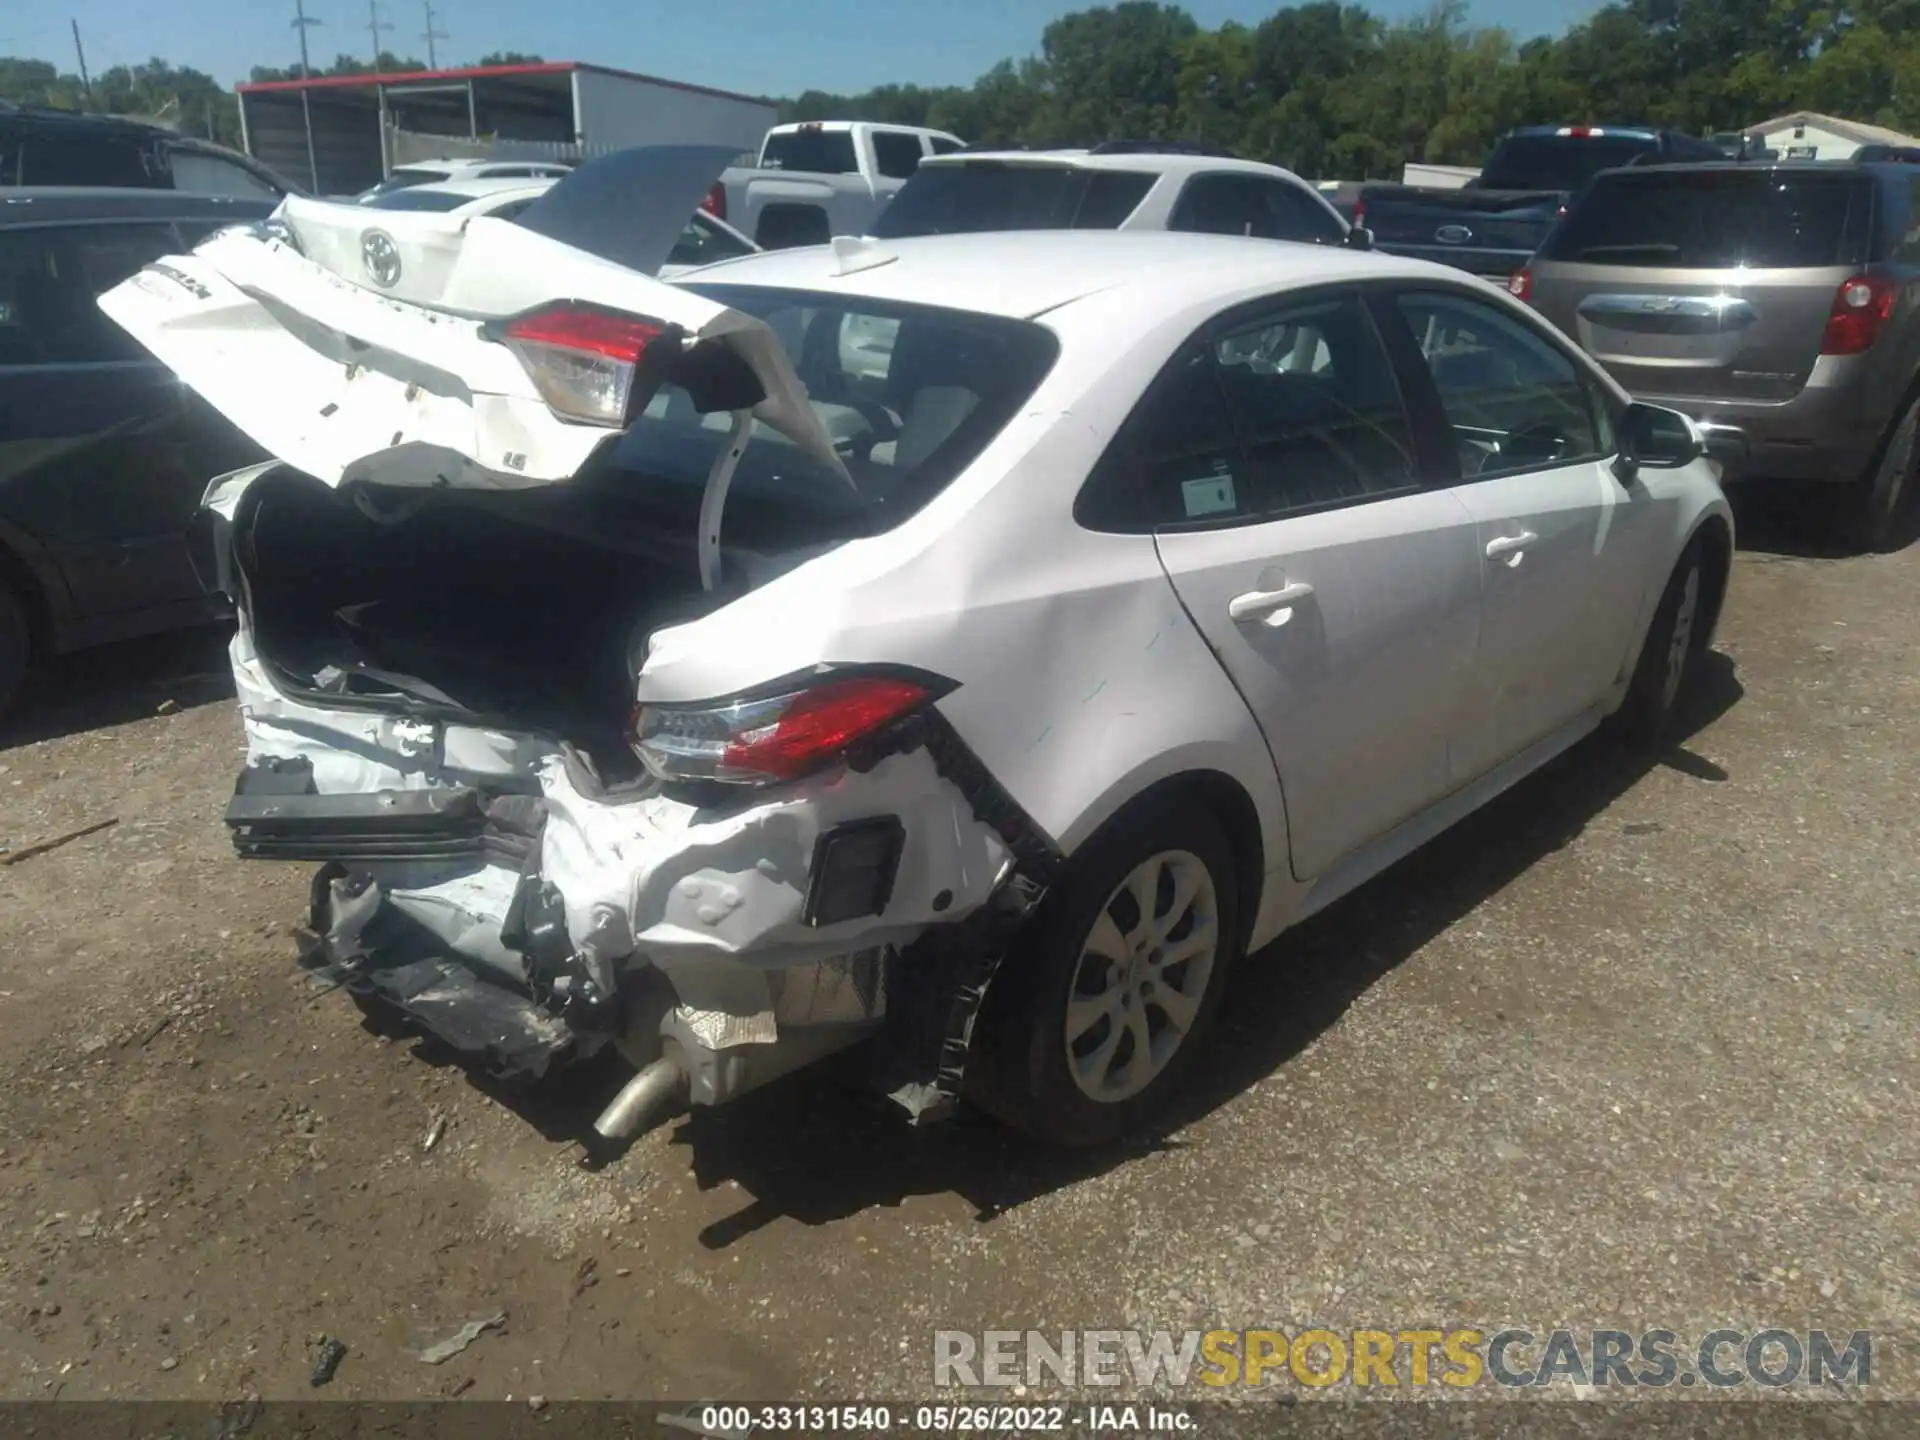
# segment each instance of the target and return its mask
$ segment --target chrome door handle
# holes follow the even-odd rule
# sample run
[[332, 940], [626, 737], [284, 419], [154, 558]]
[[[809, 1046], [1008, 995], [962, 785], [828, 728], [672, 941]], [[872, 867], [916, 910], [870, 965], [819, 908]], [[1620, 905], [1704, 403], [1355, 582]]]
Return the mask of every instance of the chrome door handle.
[[1490, 560], [1502, 560], [1510, 568], [1518, 565], [1523, 558], [1525, 549], [1536, 542], [1538, 538], [1533, 532], [1524, 531], [1517, 535], [1496, 538], [1488, 543], [1485, 548], [1486, 557]]
[[1229, 604], [1229, 617], [1236, 622], [1264, 619], [1271, 626], [1284, 623], [1293, 606], [1315, 594], [1313, 585], [1303, 582], [1297, 582], [1272, 591], [1249, 591], [1233, 598]]

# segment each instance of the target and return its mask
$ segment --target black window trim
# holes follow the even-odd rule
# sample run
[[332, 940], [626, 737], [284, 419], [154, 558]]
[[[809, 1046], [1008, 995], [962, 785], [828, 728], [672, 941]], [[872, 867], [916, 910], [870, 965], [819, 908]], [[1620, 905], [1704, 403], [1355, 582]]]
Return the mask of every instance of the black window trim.
[[[1348, 280], [1292, 289], [1239, 303], [1210, 317], [1176, 348], [1140, 394], [1076, 493], [1072, 508], [1075, 524], [1094, 533], [1136, 535], [1183, 534], [1281, 524], [1305, 517], [1412, 496], [1458, 484], [1458, 465], [1449, 441], [1437, 441], [1431, 432], [1424, 433], [1402, 365], [1375, 311], [1373, 299], [1384, 283]], [[1097, 523], [1089, 518], [1089, 498], [1099, 486], [1119, 483], [1132, 492], [1136, 517], [1151, 514], [1139, 467], [1126, 453], [1139, 417], [1170, 382], [1175, 372], [1197, 352], [1266, 315], [1279, 315], [1348, 298], [1356, 300], [1387, 354], [1413, 441], [1414, 478], [1409, 484], [1259, 514], [1227, 515], [1157, 523], [1141, 517], [1124, 524]], [[1436, 447], [1448, 457], [1452, 475], [1430, 470]], [[1247, 441], [1236, 424], [1234, 440], [1239, 459], [1249, 460]], [[1233, 414], [1222, 391], [1223, 405], [1231, 423]], [[1426, 366], [1414, 348], [1422, 373]], [[1411, 336], [1403, 321], [1399, 332]], [[1428, 374], [1427, 389], [1434, 391]]]
[[[1592, 357], [1572, 346], [1531, 312], [1507, 305], [1495, 295], [1441, 279], [1415, 281], [1402, 278], [1368, 285], [1376, 329], [1381, 330], [1400, 378], [1402, 392], [1415, 423], [1417, 443], [1421, 430], [1426, 432], [1424, 461], [1450, 478], [1437, 483], [1449, 488], [1605, 461], [1617, 455], [1623, 405]], [[1569, 362], [1579, 380], [1604, 409], [1615, 448], [1556, 461], [1549, 465], [1533, 464], [1467, 476], [1461, 472], [1451, 424], [1429, 366], [1398, 302], [1403, 298], [1425, 294], [1443, 295], [1487, 308], [1517, 324]]]

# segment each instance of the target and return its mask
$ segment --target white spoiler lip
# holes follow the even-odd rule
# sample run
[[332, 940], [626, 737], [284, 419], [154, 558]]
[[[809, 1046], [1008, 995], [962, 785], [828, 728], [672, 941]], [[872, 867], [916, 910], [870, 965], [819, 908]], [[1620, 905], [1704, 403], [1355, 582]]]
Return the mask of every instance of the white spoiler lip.
[[166, 257], [100, 297], [101, 308], [266, 452], [332, 486], [363, 479], [388, 485], [510, 489], [567, 481], [622, 430], [562, 420], [547, 408], [513, 353], [487, 336], [488, 325], [547, 303], [572, 301], [629, 314], [681, 331], [688, 346], [721, 344], [748, 363], [765, 394], [751, 413], [842, 474], [846, 472], [773, 330], [756, 318], [504, 221], [484, 217], [470, 221], [446, 283], [447, 311], [408, 303], [352, 283], [265, 229], [220, 231], [189, 255]]

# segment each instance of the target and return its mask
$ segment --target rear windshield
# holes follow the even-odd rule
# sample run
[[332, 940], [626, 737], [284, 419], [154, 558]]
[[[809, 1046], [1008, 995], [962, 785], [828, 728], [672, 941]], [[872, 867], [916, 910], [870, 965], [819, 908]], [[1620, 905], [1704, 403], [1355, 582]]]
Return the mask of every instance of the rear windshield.
[[852, 132], [845, 131], [798, 131], [771, 134], [766, 137], [761, 158], [761, 166], [801, 172], [834, 174], [859, 172]]
[[1142, 201], [1157, 177], [1151, 173], [1086, 169], [1057, 165], [976, 161], [962, 164], [924, 165], [879, 216], [873, 232], [882, 239], [917, 235], [1043, 229], [1117, 229]]
[[1479, 189], [1509, 190], [1577, 191], [1602, 170], [1628, 165], [1641, 156], [1657, 153], [1659, 145], [1653, 137], [1613, 136], [1542, 136], [1511, 136], [1499, 142], [1478, 180]]
[[[846, 476], [759, 424], [739, 463], [728, 502], [728, 533], [736, 544], [773, 551], [886, 530], [917, 510], [962, 472], [1019, 410], [1054, 363], [1058, 347], [1051, 331], [1030, 322], [813, 292], [698, 284], [686, 288], [766, 321], [778, 336], [847, 472]], [[610, 465], [668, 483], [694, 505], [731, 425], [727, 413], [698, 414], [685, 390], [667, 385], [611, 451]]]
[[1682, 173], [1641, 172], [1602, 176], [1571, 211], [1543, 248], [1544, 258], [1569, 262], [1649, 268], [1714, 269], [1736, 268], [1823, 268], [1860, 263], [1864, 254], [1870, 190], [1860, 177], [1757, 170], [1698, 170]]
[[391, 194], [418, 185], [445, 181], [450, 177], [445, 173], [432, 170], [420, 170], [400, 168], [394, 170], [386, 180], [361, 193], [359, 198], [364, 201]]
[[392, 210], [448, 212], [470, 202], [478, 197], [445, 191], [411, 188], [371, 196], [364, 203], [373, 208]]

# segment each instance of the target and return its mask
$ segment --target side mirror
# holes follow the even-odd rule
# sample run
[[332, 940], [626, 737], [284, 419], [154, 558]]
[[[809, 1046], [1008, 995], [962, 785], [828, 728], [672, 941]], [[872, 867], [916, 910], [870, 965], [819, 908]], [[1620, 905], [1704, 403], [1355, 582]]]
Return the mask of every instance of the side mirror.
[[1356, 225], [1349, 228], [1345, 242], [1347, 247], [1361, 251], [1370, 251], [1375, 247], [1372, 232], [1365, 226]]
[[1706, 446], [1693, 422], [1682, 413], [1659, 407], [1636, 402], [1629, 405], [1618, 425], [1618, 452], [1613, 462], [1614, 473], [1623, 482], [1630, 482], [1642, 468], [1669, 469], [1683, 467], [1706, 454]]

